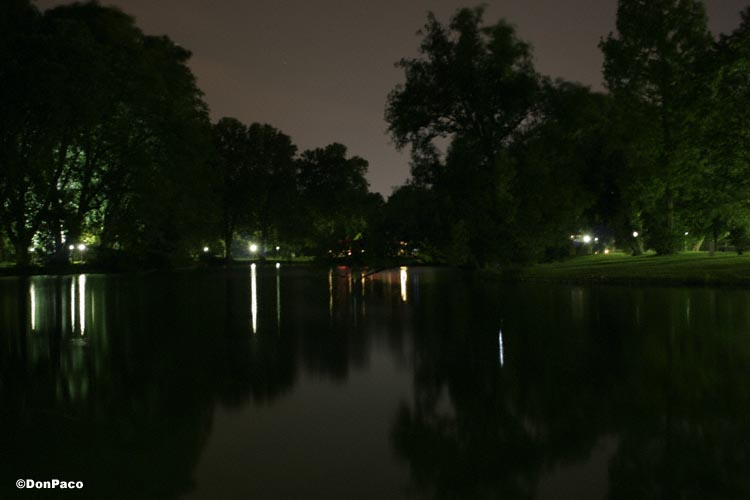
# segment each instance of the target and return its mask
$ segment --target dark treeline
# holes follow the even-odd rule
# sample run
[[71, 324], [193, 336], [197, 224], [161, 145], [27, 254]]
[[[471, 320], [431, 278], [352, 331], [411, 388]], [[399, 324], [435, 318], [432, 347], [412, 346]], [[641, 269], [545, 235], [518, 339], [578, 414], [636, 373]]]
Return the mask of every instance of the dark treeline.
[[159, 265], [179, 263], [203, 254], [232, 258], [232, 254], [288, 256], [297, 251], [314, 256], [347, 253], [364, 237], [368, 219], [383, 203], [382, 196], [370, 193], [365, 176], [368, 165], [364, 159], [347, 155], [347, 148], [338, 143], [298, 154], [290, 138], [272, 126], [254, 123], [248, 126], [228, 117], [213, 125], [193, 75], [186, 64], [191, 54], [167, 38], [144, 35], [125, 12], [93, 2], [72, 4], [41, 12], [28, 0], [9, 0], [0, 6], [0, 236], [0, 260], [14, 260], [19, 265], [88, 259], [107, 264]]
[[649, 247], [665, 255], [710, 241], [712, 250], [721, 241], [742, 250], [747, 245], [750, 226], [748, 179], [750, 143], [748, 113], [750, 101], [750, 9], [742, 13], [740, 26], [733, 33], [715, 38], [709, 33], [704, 3], [697, 0], [619, 0], [616, 32], [602, 39], [600, 47], [604, 55], [604, 80], [609, 93], [597, 93], [579, 84], [548, 78], [534, 70], [531, 48], [507, 21], [484, 25], [482, 8], [458, 10], [446, 26], [430, 15], [423, 29], [419, 57], [400, 61], [406, 81], [391, 92], [385, 113], [396, 146], [412, 150], [412, 179], [391, 196], [388, 206], [398, 212], [397, 237], [422, 242], [451, 262], [478, 265], [529, 262], [569, 255], [574, 249], [590, 251], [617, 247], [638, 253]]
[[340, 143], [300, 153], [289, 136], [269, 125], [224, 118], [213, 124], [187, 62], [191, 53], [165, 37], [143, 35], [129, 15], [94, 2], [77, 3], [40, 12], [29, 0], [7, 0], [0, 7], [0, 260], [13, 260], [19, 265], [89, 259], [104, 263], [169, 264], [209, 255], [220, 258], [300, 255], [349, 258], [407, 256], [473, 266], [519, 264], [562, 257], [581, 250], [626, 249], [636, 254], [651, 248], [664, 255], [692, 247], [730, 245], [741, 251], [750, 244], [749, 120], [750, 10], [742, 12], [738, 29], [717, 39], [710, 34], [701, 0], [619, 0], [617, 31], [601, 40], [607, 93], [593, 92], [586, 86], [540, 75], [533, 66], [532, 49], [506, 20], [485, 25], [482, 8], [459, 9], [446, 25], [430, 14], [421, 34], [420, 56], [399, 61], [406, 80], [387, 96], [386, 119], [395, 145], [412, 151], [412, 175], [407, 184], [396, 189], [386, 203], [379, 194], [369, 192], [365, 159], [350, 155]]

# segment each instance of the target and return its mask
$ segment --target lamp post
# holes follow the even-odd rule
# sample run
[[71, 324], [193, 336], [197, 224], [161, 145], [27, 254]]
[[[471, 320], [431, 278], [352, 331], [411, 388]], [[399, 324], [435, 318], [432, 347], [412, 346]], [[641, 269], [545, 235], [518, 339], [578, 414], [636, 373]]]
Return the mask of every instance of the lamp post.
[[87, 249], [86, 245], [81, 243], [82, 244], [78, 244], [77, 248], [79, 252], [79, 262], [82, 262], [83, 260], [83, 252]]

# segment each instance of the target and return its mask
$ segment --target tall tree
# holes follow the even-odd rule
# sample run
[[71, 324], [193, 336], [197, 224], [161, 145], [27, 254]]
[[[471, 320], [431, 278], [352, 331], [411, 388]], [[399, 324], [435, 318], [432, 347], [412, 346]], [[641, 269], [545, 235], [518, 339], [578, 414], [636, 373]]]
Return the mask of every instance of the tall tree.
[[[16, 259], [21, 265], [28, 260], [27, 250], [33, 238], [65, 258], [68, 245], [63, 245], [63, 238], [77, 244], [85, 231], [106, 247], [116, 246], [140, 253], [168, 253], [187, 249], [189, 236], [201, 232], [190, 203], [203, 202], [206, 156], [210, 153], [207, 140], [207, 110], [186, 62], [191, 54], [164, 37], [147, 37], [136, 27], [133, 18], [116, 9], [89, 2], [54, 8], [37, 17], [21, 37], [4, 37], [0, 57], [4, 58], [0, 96], [4, 172], [2, 214], [16, 249]], [[22, 21], [28, 17], [16, 10], [14, 15]]]
[[288, 238], [292, 237], [291, 228], [294, 224], [294, 219], [296, 196], [296, 170], [295, 155], [297, 149], [290, 137], [270, 125], [254, 123], [249, 126], [247, 131], [248, 145], [247, 159], [250, 167], [249, 173], [252, 177], [247, 194], [251, 199], [250, 213], [252, 218], [250, 228], [258, 234], [263, 251], [267, 251], [269, 242], [273, 239], [278, 243], [280, 235]]
[[365, 230], [369, 205], [373, 200], [368, 194], [368, 183], [365, 177], [369, 163], [363, 158], [356, 156], [347, 157], [347, 149], [343, 144], [334, 143], [325, 147], [304, 151], [298, 163], [298, 180], [303, 206], [307, 213], [310, 243], [319, 251], [325, 251], [335, 245], [337, 241], [348, 238], [354, 238]]
[[750, 102], [750, 84], [747, 79], [750, 72], [750, 7], [741, 12], [741, 25], [730, 34], [722, 36], [715, 46], [707, 77], [710, 94], [697, 109], [690, 123], [693, 132], [689, 158], [697, 164], [696, 180], [690, 193], [692, 227], [707, 232], [711, 240], [711, 248], [715, 247], [718, 239], [727, 229], [733, 233], [734, 244], [741, 249], [743, 240], [750, 234], [750, 114], [747, 107]]
[[248, 126], [233, 118], [222, 118], [214, 127], [215, 142], [218, 153], [218, 161], [222, 179], [219, 185], [222, 235], [225, 246], [225, 258], [230, 260], [232, 256], [232, 244], [236, 231], [242, 230], [259, 235], [263, 251], [270, 237], [289, 236], [296, 199], [296, 166], [295, 159], [296, 147], [288, 136], [270, 125], [255, 123]]
[[639, 129], [643, 132], [633, 146], [632, 163], [647, 164], [648, 182], [644, 182], [640, 201], [647, 213], [652, 244], [659, 253], [667, 254], [676, 251], [680, 242], [676, 221], [676, 203], [687, 176], [684, 170], [690, 166], [681, 161], [680, 149], [685, 145], [685, 122], [692, 104], [698, 100], [705, 91], [696, 75], [712, 41], [708, 28], [704, 4], [698, 0], [619, 0], [617, 15], [617, 34], [611, 34], [599, 44], [605, 56], [604, 75], [607, 88], [620, 100], [625, 102], [632, 115], [640, 118]]
[[238, 120], [231, 118], [221, 118], [214, 127], [214, 138], [218, 155], [217, 159], [221, 180], [218, 185], [221, 215], [221, 232], [225, 249], [225, 259], [232, 260], [232, 245], [235, 233], [239, 225], [246, 223], [250, 205], [250, 200], [246, 193], [250, 190], [251, 176], [251, 165], [248, 159], [250, 155], [247, 127]]
[[446, 183], [456, 217], [452, 225], [453, 239], [462, 246], [465, 259], [479, 265], [509, 257], [501, 244], [509, 240], [508, 220], [513, 217], [513, 198], [511, 186], [514, 173], [506, 157], [508, 144], [533, 121], [539, 86], [539, 78], [533, 67], [530, 46], [517, 38], [514, 28], [504, 20], [489, 26], [482, 26], [484, 8], [458, 9], [447, 26], [442, 25], [431, 12], [423, 29], [419, 57], [402, 59], [398, 65], [405, 70], [406, 83], [396, 87], [389, 95], [386, 113], [389, 129], [397, 147], [411, 146], [416, 165], [424, 165], [423, 159], [434, 157], [441, 140], [451, 142], [446, 169], [450, 180]]

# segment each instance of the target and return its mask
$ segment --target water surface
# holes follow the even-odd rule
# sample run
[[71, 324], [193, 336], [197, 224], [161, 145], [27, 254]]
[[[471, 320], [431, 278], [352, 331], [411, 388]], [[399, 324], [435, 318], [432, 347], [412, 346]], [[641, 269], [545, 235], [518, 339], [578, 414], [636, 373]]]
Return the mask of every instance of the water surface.
[[[744, 498], [750, 494], [750, 293], [745, 290], [502, 285], [473, 273], [427, 268], [397, 269], [367, 277], [348, 268], [316, 269], [260, 267], [242, 270], [130, 275], [88, 275], [0, 279], [0, 493], [2, 498], [297, 499], [465, 498], [554, 499]], [[85, 489], [66, 494], [15, 489], [16, 478], [80, 480]]]

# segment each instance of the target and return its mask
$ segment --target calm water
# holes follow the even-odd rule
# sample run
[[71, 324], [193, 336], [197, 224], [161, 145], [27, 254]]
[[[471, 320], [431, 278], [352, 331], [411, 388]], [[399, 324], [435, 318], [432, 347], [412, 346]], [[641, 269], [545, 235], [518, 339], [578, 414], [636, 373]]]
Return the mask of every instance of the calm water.
[[[736, 290], [501, 285], [470, 273], [426, 268], [384, 272], [363, 280], [359, 271], [261, 268], [251, 270], [111, 276], [94, 275], [0, 279], [0, 498], [214, 499], [387, 499], [410, 498], [469, 499], [730, 499], [750, 497], [750, 291]], [[80, 480], [85, 489], [66, 494], [15, 489], [16, 478]]]

